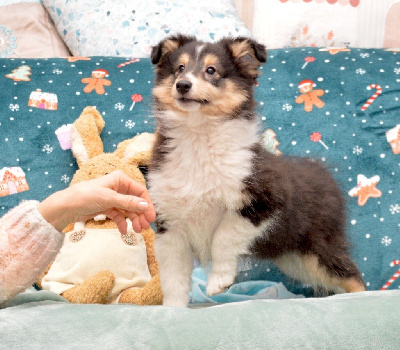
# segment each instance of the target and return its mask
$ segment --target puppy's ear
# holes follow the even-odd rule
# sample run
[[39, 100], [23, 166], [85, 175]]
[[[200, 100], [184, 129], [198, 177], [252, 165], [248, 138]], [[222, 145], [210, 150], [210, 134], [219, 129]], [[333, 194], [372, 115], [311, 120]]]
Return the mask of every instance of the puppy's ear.
[[267, 54], [266, 47], [262, 44], [261, 44], [250, 38], [239, 37], [232, 39], [224, 39], [229, 48], [230, 51], [235, 60], [239, 65], [243, 69], [255, 77], [259, 75], [258, 68], [259, 66], [267, 61]]
[[151, 55], [151, 60], [152, 64], [158, 64], [161, 60], [164, 55], [171, 53], [175, 51], [180, 47], [188, 43], [196, 40], [194, 36], [175, 35], [177, 36], [172, 36], [167, 38], [163, 40], [157, 45], [152, 48]]

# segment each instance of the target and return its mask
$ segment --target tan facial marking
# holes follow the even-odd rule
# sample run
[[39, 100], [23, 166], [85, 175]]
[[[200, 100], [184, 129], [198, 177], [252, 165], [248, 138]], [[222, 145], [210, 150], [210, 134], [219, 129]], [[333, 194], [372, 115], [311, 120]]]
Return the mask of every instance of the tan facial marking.
[[163, 80], [160, 84], [156, 85], [153, 89], [153, 95], [160, 100], [161, 103], [165, 106], [176, 111], [180, 111], [177, 107], [171, 91], [174, 85], [174, 76], [169, 76], [169, 77]]
[[190, 60], [190, 57], [188, 53], [183, 53], [180, 57], [178, 61], [180, 63], [178, 64], [182, 64], [186, 66], [187, 66]]
[[207, 92], [208, 94], [204, 98], [211, 101], [210, 105], [205, 105], [202, 109], [204, 113], [215, 116], [232, 115], [237, 108], [248, 98], [247, 92], [241, 89], [235, 84], [233, 82], [227, 81], [224, 88], [218, 88], [213, 86], [207, 85]]
[[213, 66], [215, 67], [219, 61], [218, 57], [212, 54], [208, 54], [203, 58], [205, 68], [210, 67], [208, 66]]

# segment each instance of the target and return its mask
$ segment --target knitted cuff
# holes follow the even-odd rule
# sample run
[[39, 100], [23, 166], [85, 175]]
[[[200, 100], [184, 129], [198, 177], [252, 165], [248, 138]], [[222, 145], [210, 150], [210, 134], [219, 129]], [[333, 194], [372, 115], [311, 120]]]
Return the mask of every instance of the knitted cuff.
[[0, 218], [0, 303], [5, 300], [9, 299], [24, 290], [37, 281], [41, 274], [55, 258], [59, 251], [63, 242], [64, 236], [45, 220], [37, 209], [38, 201], [25, 201]]

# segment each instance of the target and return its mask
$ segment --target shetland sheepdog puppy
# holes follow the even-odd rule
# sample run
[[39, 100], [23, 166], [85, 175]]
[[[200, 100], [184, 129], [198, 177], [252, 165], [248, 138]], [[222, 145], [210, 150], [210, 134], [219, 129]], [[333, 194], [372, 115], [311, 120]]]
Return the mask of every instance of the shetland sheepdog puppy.
[[179, 35], [166, 38], [151, 50], [151, 61], [155, 66], [155, 85], [153, 90], [157, 127], [153, 156], [148, 175], [150, 192], [156, 208], [158, 232], [155, 245], [165, 306], [188, 306], [194, 257], [198, 258], [203, 266], [211, 266], [206, 289], [207, 295], [214, 295], [223, 291], [235, 281], [239, 255], [249, 255], [270, 260], [285, 273], [293, 278], [333, 292], [350, 292], [365, 291], [365, 286], [357, 268], [350, 258], [348, 242], [345, 235], [345, 204], [340, 189], [328, 171], [317, 162], [302, 158], [276, 156], [266, 151], [261, 143], [253, 93], [259, 66], [267, 60], [267, 54], [264, 46], [249, 38], [225, 38], [215, 43], [200, 42], [193, 37]]

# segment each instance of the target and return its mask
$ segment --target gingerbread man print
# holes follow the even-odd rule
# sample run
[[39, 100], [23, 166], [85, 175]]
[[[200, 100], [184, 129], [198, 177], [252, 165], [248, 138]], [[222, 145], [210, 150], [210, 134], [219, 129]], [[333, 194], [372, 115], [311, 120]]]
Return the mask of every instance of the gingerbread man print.
[[108, 71], [107, 71], [103, 69], [97, 69], [93, 71], [92, 70], [91, 78], [83, 78], [81, 82], [88, 85], [82, 90], [86, 93], [89, 93], [95, 90], [97, 94], [104, 94], [105, 92], [104, 86], [110, 86], [112, 82], [104, 78], [109, 76], [108, 75]]
[[299, 82], [298, 88], [300, 89], [301, 95], [296, 98], [296, 103], [300, 104], [304, 102], [304, 108], [306, 112], [311, 112], [314, 105], [319, 108], [324, 107], [325, 103], [318, 97], [324, 95], [324, 91], [319, 89], [312, 89], [317, 85], [311, 80], [307, 79]]

